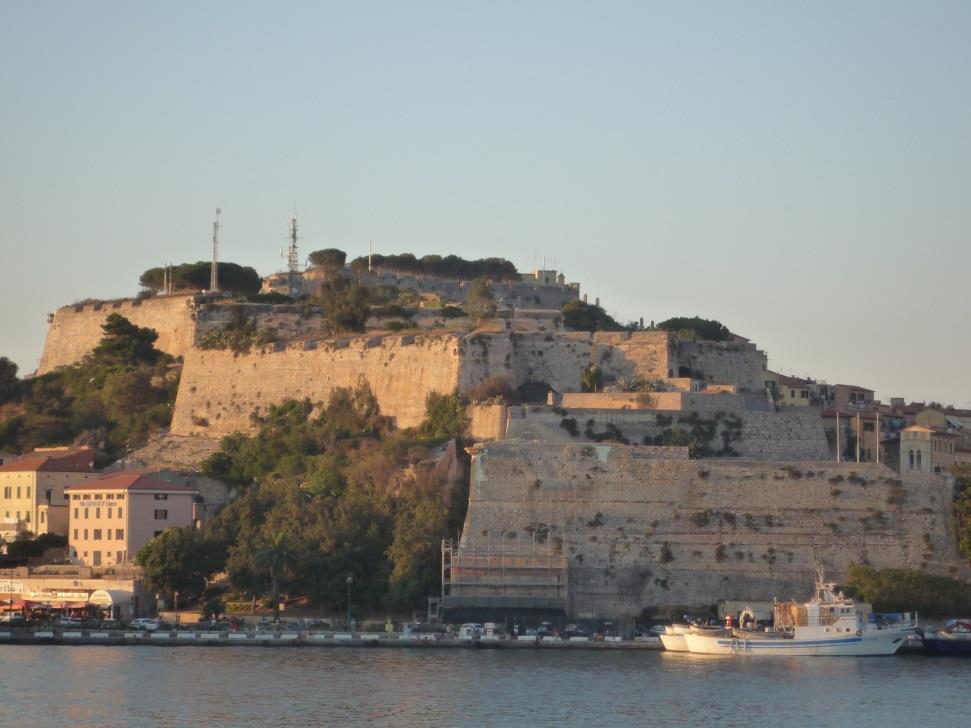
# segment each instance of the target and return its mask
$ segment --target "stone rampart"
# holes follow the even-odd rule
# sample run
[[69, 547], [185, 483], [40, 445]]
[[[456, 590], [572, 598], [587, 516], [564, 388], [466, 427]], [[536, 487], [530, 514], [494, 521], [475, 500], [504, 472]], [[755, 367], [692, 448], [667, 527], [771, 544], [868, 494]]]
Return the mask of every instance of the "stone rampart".
[[740, 457], [761, 460], [824, 460], [829, 458], [827, 444], [818, 410], [790, 408], [779, 412], [749, 411], [741, 408], [741, 397], [729, 395], [690, 395], [683, 396], [683, 409], [679, 412], [631, 409], [564, 409], [533, 405], [511, 409], [506, 438], [553, 442], [592, 442], [605, 437], [634, 445], [655, 442], [666, 433], [677, 431], [709, 430], [713, 435], [705, 444], [713, 451], [719, 451], [725, 444], [723, 433], [728, 433], [730, 449]]
[[98, 343], [103, 335], [102, 326], [107, 316], [114, 313], [123, 316], [136, 325], [154, 329], [159, 335], [156, 344], [157, 348], [176, 357], [184, 356], [195, 342], [196, 326], [192, 295], [173, 295], [147, 298], [77, 304], [60, 308], [50, 316], [47, 336], [37, 374], [43, 374], [63, 366], [69, 366], [83, 359]]
[[287, 345], [277, 344], [246, 354], [237, 355], [227, 350], [190, 350], [186, 357], [172, 421], [172, 434], [219, 437], [234, 431], [251, 432], [254, 428], [250, 415], [257, 410], [266, 412], [268, 406], [289, 398], [325, 402], [334, 388], [356, 386], [364, 380], [369, 384], [384, 414], [392, 416], [399, 427], [415, 426], [423, 420], [426, 396], [430, 392], [448, 393], [455, 390], [459, 381], [459, 336], [394, 335], [320, 341], [310, 340]]
[[542, 444], [507, 441], [474, 447], [470, 499], [460, 551], [517, 550], [537, 538], [568, 558], [569, 610], [576, 616], [620, 617], [638, 615], [646, 607], [681, 605], [706, 606], [723, 599], [756, 600], [805, 596], [812, 588], [814, 556], [820, 560], [832, 578], [842, 579], [853, 562], [882, 567], [928, 568], [931, 572], [968, 577], [968, 566], [957, 554], [949, 514], [950, 490], [942, 478], [903, 482], [884, 465], [823, 462], [765, 462], [724, 459], [692, 460], [656, 449], [615, 445]]
[[767, 368], [767, 355], [753, 344], [745, 342], [724, 342], [700, 340], [678, 340], [677, 345], [677, 361], [681, 376], [692, 376], [707, 382], [735, 384], [739, 389], [758, 391], [764, 390]]

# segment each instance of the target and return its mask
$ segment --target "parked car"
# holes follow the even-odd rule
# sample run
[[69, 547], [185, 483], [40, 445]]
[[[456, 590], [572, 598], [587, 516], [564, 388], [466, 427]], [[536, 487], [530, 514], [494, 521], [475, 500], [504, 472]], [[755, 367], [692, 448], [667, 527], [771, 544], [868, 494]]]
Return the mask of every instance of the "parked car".
[[161, 623], [158, 619], [150, 618], [136, 618], [131, 624], [132, 629], [141, 630], [152, 632], [157, 631], [160, 627]]
[[482, 635], [484, 628], [482, 624], [476, 623], [466, 623], [461, 625], [458, 636], [458, 639], [463, 640], [473, 640], [478, 638]]
[[0, 623], [10, 624], [11, 626], [18, 625], [22, 625], [26, 623], [24, 616], [19, 612], [7, 612], [0, 615]]
[[75, 617], [65, 617], [58, 618], [57, 626], [64, 628], [81, 628], [83, 625], [83, 620]]

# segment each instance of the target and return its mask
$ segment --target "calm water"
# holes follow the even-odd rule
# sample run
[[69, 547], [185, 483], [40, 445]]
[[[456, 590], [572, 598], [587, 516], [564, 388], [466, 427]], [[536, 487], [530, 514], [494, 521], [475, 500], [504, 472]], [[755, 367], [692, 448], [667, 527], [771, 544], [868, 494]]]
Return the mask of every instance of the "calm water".
[[360, 649], [61, 647], [0, 646], [0, 725], [7, 726], [260, 726], [595, 726], [618, 725], [695, 726], [837, 726], [856, 728], [874, 726], [971, 726], [971, 660], [914, 657], [868, 658], [741, 659], [640, 652]]

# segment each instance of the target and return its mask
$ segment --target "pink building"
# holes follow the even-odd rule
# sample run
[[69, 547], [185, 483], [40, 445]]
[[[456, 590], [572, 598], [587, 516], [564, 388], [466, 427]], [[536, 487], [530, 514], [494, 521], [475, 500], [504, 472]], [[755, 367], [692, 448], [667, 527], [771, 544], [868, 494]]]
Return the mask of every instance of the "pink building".
[[70, 486], [66, 489], [69, 497], [69, 542], [72, 556], [83, 565], [92, 566], [123, 564], [132, 560], [139, 549], [167, 528], [193, 525], [193, 506], [197, 492], [187, 487], [157, 479], [149, 473], [131, 471], [112, 474], [90, 482]]

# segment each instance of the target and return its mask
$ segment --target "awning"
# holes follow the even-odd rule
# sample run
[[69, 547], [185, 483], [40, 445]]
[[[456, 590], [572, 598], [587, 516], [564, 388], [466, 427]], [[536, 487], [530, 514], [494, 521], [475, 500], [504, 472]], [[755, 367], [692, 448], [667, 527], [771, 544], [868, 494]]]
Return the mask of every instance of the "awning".
[[90, 595], [87, 603], [92, 605], [101, 606], [110, 606], [127, 605], [132, 602], [132, 592], [117, 590], [97, 590]]

